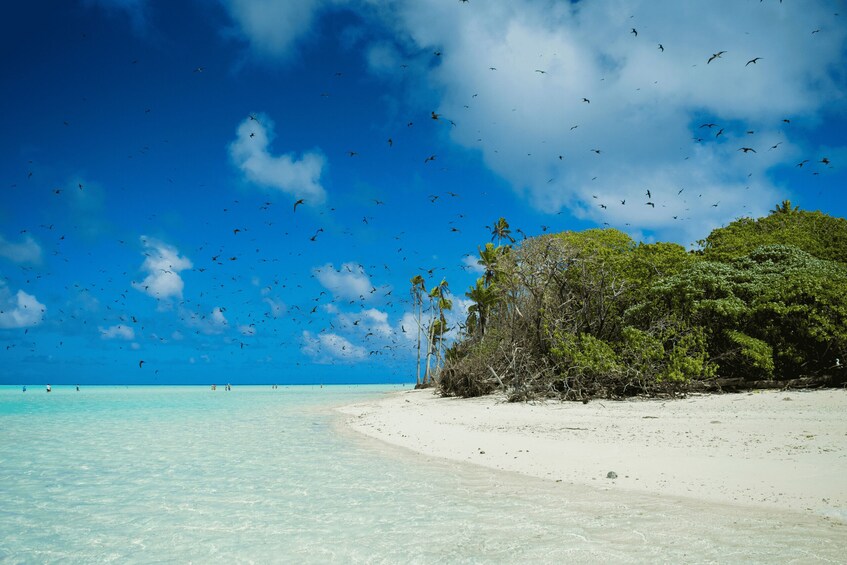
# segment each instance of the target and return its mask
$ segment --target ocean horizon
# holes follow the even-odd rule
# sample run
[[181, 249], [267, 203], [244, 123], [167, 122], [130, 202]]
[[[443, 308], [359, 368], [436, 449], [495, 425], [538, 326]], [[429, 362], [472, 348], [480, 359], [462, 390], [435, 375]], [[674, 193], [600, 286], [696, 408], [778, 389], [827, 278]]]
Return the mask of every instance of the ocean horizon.
[[49, 395], [39, 388], [0, 386], [0, 562], [144, 563], [151, 562], [443, 563], [586, 562], [799, 562], [840, 558], [845, 544], [811, 520], [754, 509], [702, 504], [664, 497], [628, 496], [431, 459], [391, 447], [348, 430], [334, 407], [373, 399], [404, 387], [396, 385], [235, 386], [227, 392], [221, 383], [214, 392], [207, 386], [116, 386], [56, 387]]

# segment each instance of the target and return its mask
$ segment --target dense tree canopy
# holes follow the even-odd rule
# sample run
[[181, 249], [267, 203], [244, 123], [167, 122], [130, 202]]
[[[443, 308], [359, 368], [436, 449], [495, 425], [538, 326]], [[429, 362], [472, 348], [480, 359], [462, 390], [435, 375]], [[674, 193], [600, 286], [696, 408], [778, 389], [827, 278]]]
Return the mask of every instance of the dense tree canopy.
[[826, 215], [818, 211], [802, 211], [791, 205], [790, 201], [782, 201], [769, 216], [755, 220], [748, 218], [739, 219], [724, 227], [716, 229], [702, 242], [702, 255], [709, 260], [725, 261], [746, 255], [761, 245], [792, 245], [817, 258], [840, 262], [847, 265], [847, 220]]
[[505, 388], [514, 400], [546, 395], [581, 400], [637, 394], [670, 394], [731, 383], [753, 386], [803, 379], [814, 384], [847, 382], [847, 263], [847, 221], [815, 212], [802, 212], [785, 201], [767, 217], [757, 220], [740, 220], [712, 232], [699, 251], [689, 252], [674, 243], [639, 244], [617, 229], [598, 229], [541, 236], [524, 240], [519, 246], [486, 244], [479, 254], [485, 273], [465, 295], [473, 301], [463, 335], [448, 351], [437, 381], [444, 395], [478, 395]]

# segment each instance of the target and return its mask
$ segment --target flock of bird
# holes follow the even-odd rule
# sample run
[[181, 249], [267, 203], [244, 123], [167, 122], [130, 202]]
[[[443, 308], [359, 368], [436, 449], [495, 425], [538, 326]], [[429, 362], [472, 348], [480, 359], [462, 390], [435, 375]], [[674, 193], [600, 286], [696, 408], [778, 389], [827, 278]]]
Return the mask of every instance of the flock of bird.
[[[321, 207], [307, 196], [291, 198], [283, 194], [262, 201], [258, 209], [269, 218], [261, 225], [209, 226], [208, 235], [213, 241], [176, 254], [191, 258], [190, 269], [166, 265], [149, 276], [185, 279], [187, 289], [199, 277], [206, 277], [205, 290], [195, 295], [156, 297], [149, 284], [141, 285], [139, 272], [110, 272], [104, 264], [96, 282], [68, 284], [64, 289], [75, 306], [48, 307], [51, 324], [30, 327], [6, 340], [5, 351], [23, 348], [32, 354], [54, 355], [65, 346], [61, 326], [80, 322], [93, 336], [109, 327], [122, 326], [145, 350], [145, 359], [132, 361], [144, 372], [153, 364], [156, 375], [166, 370], [167, 344], [183, 341], [193, 334], [199, 346], [217, 339], [229, 358], [238, 359], [254, 350], [290, 352], [283, 363], [300, 364], [310, 360], [298, 352], [323, 347], [334, 347], [333, 352], [316, 352], [312, 360], [320, 362], [357, 362], [380, 357], [386, 365], [408, 373], [416, 328], [408, 328], [401, 315], [412, 311], [407, 280], [416, 273], [424, 274], [433, 285], [446, 273], [474, 269], [472, 260], [454, 266], [432, 266], [433, 258], [406, 233], [382, 234], [374, 241], [360, 243], [359, 253], [368, 256], [368, 245], [396, 246], [397, 265], [348, 262], [317, 267], [307, 274], [285, 272], [287, 258], [312, 254], [317, 244], [356, 240], [357, 229], [374, 230], [381, 217], [395, 213], [389, 193], [370, 197], [359, 228], [344, 224], [349, 221], [333, 215], [335, 208]], [[445, 219], [444, 234], [469, 232], [468, 252], [489, 237], [490, 231], [481, 226], [468, 226], [466, 219], [484, 196], [484, 192], [435, 191], [431, 188], [419, 198], [425, 212], [442, 206], [450, 212], [431, 215]], [[653, 210], [666, 204], [646, 186], [643, 193], [609, 201], [603, 194], [591, 195], [604, 214], [611, 206], [646, 206]], [[406, 128], [418, 128], [421, 121], [439, 127], [462, 129], [462, 119], [430, 108], [423, 108], [402, 120]], [[715, 120], [702, 123], [692, 135], [694, 144], [717, 142], [737, 132]], [[702, 56], [706, 65], [737, 64], [761, 66], [769, 63], [766, 57], [756, 56], [733, 62], [729, 50], [719, 50]], [[55, 235], [53, 223], [19, 231], [18, 237], [25, 238], [38, 231], [38, 238], [54, 237], [52, 254], [60, 259], [66, 234]], [[20, 277], [3, 276], [7, 287], [22, 286], [51, 275], [32, 265], [22, 265]], [[28, 331], [46, 327], [59, 328], [52, 350], [40, 351]], [[779, 151], [782, 141], [763, 148], [755, 145], [755, 131], [744, 130], [747, 141], [735, 151], [752, 158], [764, 151]], [[398, 129], [381, 142], [381, 158], [387, 158], [403, 144], [404, 132]], [[241, 199], [227, 203], [217, 217], [249, 218], [239, 210], [251, 204]], [[796, 164], [796, 169], [816, 164], [814, 175], [833, 165], [827, 156], [810, 157]], [[416, 165], [428, 170], [438, 166], [440, 149], [422, 152]], [[345, 158], [362, 160], [375, 144], [363, 140], [363, 147], [348, 148]], [[154, 243], [143, 242], [145, 257], [160, 261], [168, 255]], [[328, 278], [365, 284], [356, 294], [325, 282]], [[28, 190], [40, 180], [29, 170], [24, 181], [13, 183], [8, 190]], [[156, 299], [157, 308], [133, 313], [139, 306], [139, 291]], [[166, 310], [180, 321], [165, 331], [159, 321]], [[91, 318], [82, 305], [101, 301], [98, 321]], [[292, 302], [285, 298], [291, 290], [302, 297], [307, 289], [314, 289], [313, 297]], [[527, 74], [549, 75], [552, 71], [527, 64]], [[65, 187], [50, 188], [53, 198], [69, 198]], [[586, 147], [584, 151], [602, 159], [605, 155], [603, 147]], [[558, 154], [552, 158], [564, 164], [582, 157]], [[588, 92], [574, 104], [592, 104], [593, 94]], [[261, 116], [249, 114], [250, 123], [262, 128]], [[666, 41], [655, 48], [663, 54], [673, 48]], [[488, 217], [509, 216], [501, 210], [487, 210]], [[688, 197], [683, 186], [671, 197], [681, 199]], [[464, 107], [469, 110], [479, 96], [475, 92]], [[332, 100], [331, 88], [318, 94], [323, 99]], [[643, 40], [634, 26], [630, 31], [633, 40]], [[128, 238], [117, 241], [118, 246], [133, 247]], [[89, 189], [82, 181], [74, 187], [81, 193]], [[516, 226], [513, 231], [526, 239], [528, 233]], [[332, 80], [343, 80], [345, 73], [335, 71]], [[206, 66], [196, 66], [192, 73], [206, 73]], [[391, 278], [406, 287], [379, 282]], [[546, 232], [550, 226], [541, 224], [534, 232]], [[791, 119], [786, 117], [780, 126], [791, 128]], [[458, 313], [452, 323], [457, 326], [463, 317]], [[441, 49], [431, 55], [437, 59], [443, 57]], [[288, 231], [281, 231], [277, 223], [288, 225]], [[115, 347], [130, 349], [128, 341]], [[580, 124], [562, 126], [574, 131]], [[399, 73], [409, 67], [401, 63]], [[484, 65], [492, 73], [498, 68]], [[720, 201], [707, 203], [718, 208]], [[198, 356], [208, 354], [198, 348]]]

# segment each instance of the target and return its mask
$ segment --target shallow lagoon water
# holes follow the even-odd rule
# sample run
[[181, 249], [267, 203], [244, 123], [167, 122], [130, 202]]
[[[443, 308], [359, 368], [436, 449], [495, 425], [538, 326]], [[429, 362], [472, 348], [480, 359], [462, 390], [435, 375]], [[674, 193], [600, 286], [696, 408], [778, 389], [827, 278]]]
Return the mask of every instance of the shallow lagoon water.
[[397, 388], [387, 386], [279, 387], [261, 386], [212, 391], [205, 387], [82, 387], [56, 387], [49, 395], [41, 388], [0, 387], [0, 559], [4, 562], [217, 562], [377, 563], [652, 562], [791, 563], [842, 562], [847, 548], [847, 529], [843, 522], [760, 510], [588, 489], [427, 459], [345, 431], [331, 406], [364, 400]]

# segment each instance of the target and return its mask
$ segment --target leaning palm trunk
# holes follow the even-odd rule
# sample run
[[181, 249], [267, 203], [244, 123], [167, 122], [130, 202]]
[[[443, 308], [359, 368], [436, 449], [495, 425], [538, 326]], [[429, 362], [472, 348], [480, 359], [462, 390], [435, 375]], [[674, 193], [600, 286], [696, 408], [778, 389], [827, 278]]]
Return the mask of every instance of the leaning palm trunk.
[[427, 344], [426, 365], [424, 379], [424, 385], [430, 384], [431, 378], [431, 371], [430, 367], [433, 351], [433, 344], [432, 327], [431, 325], [427, 335]]
[[420, 296], [416, 296], [418, 304], [417, 327], [418, 325], [417, 338], [417, 352], [416, 367], [417, 371], [416, 378], [416, 384], [421, 386], [421, 345], [422, 323], [422, 300]]

